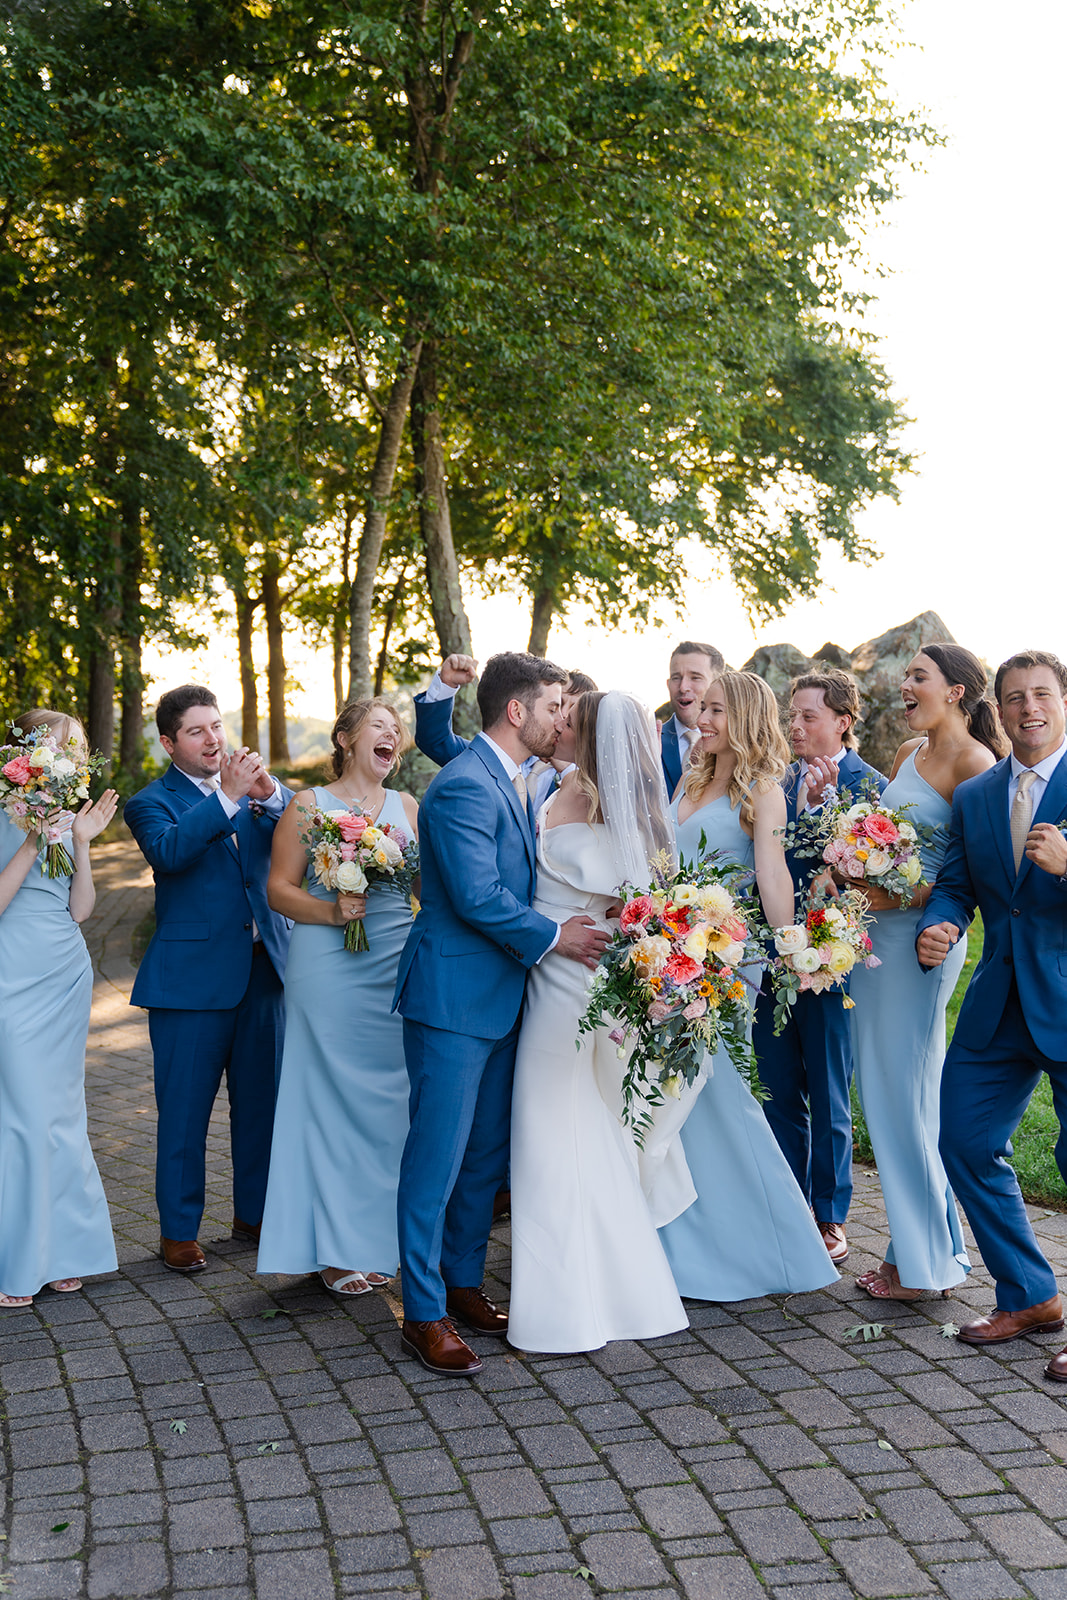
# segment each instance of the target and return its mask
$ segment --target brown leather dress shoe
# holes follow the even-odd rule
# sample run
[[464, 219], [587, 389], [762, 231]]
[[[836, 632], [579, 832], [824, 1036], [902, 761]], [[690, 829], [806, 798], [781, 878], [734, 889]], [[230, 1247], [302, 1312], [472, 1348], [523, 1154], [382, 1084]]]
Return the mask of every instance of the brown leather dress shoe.
[[261, 1223], [249, 1224], [234, 1216], [232, 1224], [231, 1237], [233, 1241], [258, 1245], [260, 1241]]
[[511, 1204], [510, 1188], [503, 1188], [497, 1192], [494, 1198], [493, 1215], [493, 1224], [510, 1216]]
[[1067, 1349], [1063, 1349], [1049, 1360], [1044, 1370], [1046, 1377], [1055, 1381], [1067, 1383]]
[[431, 1372], [446, 1375], [473, 1375], [481, 1371], [483, 1364], [474, 1352], [456, 1332], [450, 1318], [427, 1322], [404, 1321], [401, 1330], [401, 1348]]
[[817, 1221], [817, 1225], [829, 1255], [831, 1262], [836, 1265], [843, 1263], [848, 1257], [850, 1252], [843, 1224]]
[[481, 1288], [448, 1288], [446, 1295], [446, 1305], [449, 1315], [474, 1331], [504, 1338], [508, 1330], [508, 1312], [498, 1308], [484, 1293]]
[[206, 1258], [196, 1240], [176, 1241], [161, 1237], [160, 1246], [161, 1257], [166, 1267], [173, 1271], [185, 1274], [189, 1274], [205, 1269], [207, 1265]]
[[1057, 1294], [1044, 1302], [1015, 1312], [1010, 1312], [997, 1308], [989, 1316], [980, 1318], [963, 1326], [956, 1336], [959, 1341], [980, 1346], [1009, 1341], [1024, 1334], [1059, 1330], [1064, 1324], [1061, 1297]]

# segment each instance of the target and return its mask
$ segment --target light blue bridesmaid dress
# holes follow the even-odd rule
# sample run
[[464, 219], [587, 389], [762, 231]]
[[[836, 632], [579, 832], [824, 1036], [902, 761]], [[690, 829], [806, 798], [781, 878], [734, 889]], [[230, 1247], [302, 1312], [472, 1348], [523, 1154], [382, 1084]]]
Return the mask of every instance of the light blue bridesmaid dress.
[[[39, 856], [7, 908], [0, 915], [0, 1291], [10, 1296], [32, 1296], [47, 1282], [115, 1271], [117, 1264], [108, 1206], [88, 1138], [84, 1083], [85, 1056], [93, 985], [91, 961], [81, 931], [69, 913], [70, 877], [47, 878]], [[26, 837], [0, 812], [0, 869], [8, 863]]]
[[[770, 1294], [813, 1291], [839, 1278], [802, 1193], [762, 1111], [722, 1047], [713, 1057], [713, 1069], [681, 1131], [682, 1144], [697, 1193], [695, 1204], [659, 1232], [681, 1296], [696, 1299], [731, 1302]], [[677, 800], [672, 807], [679, 854], [688, 862], [700, 857], [700, 832], [706, 835], [706, 851], [720, 851], [726, 860], [752, 869], [755, 844], [740, 825], [738, 810], [722, 795], [679, 823]], [[747, 975], [758, 984], [759, 968], [748, 968]]]
[[[916, 958], [915, 942], [920, 910], [914, 909], [879, 911], [869, 930], [880, 968], [855, 968], [849, 989], [856, 1008], [850, 1012], [856, 1083], [874, 1151], [891, 1234], [886, 1260], [896, 1266], [903, 1287], [936, 1290], [961, 1284], [970, 1269], [956, 1207], [938, 1150], [940, 1082], [946, 1046], [945, 1012], [966, 958], [966, 938], [961, 938], [941, 967], [923, 973]], [[920, 775], [913, 750], [883, 794], [882, 802], [893, 810], [910, 804], [907, 819], [940, 829], [931, 844], [920, 847], [925, 877], [933, 881], [947, 846], [951, 805]]]
[[[369, 950], [346, 952], [341, 927], [298, 923], [294, 926], [285, 975], [286, 1030], [258, 1263], [259, 1272], [297, 1274], [333, 1267], [394, 1275], [399, 1264], [396, 1205], [399, 1166], [408, 1126], [409, 1083], [404, 1060], [401, 1017], [390, 1014], [399, 958], [413, 919], [406, 895], [373, 885], [368, 889], [365, 921]], [[388, 790], [379, 818], [410, 835], [411, 830], [399, 794]], [[343, 802], [319, 787], [302, 800], [325, 809], [341, 809]], [[304, 886], [316, 898], [333, 901], [336, 895], [310, 874]]]

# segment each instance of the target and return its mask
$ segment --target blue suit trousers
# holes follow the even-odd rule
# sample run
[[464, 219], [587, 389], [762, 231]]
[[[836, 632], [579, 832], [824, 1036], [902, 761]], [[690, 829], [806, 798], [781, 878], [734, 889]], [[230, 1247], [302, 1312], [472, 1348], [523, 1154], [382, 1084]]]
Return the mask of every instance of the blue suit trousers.
[[432, 1322], [446, 1315], [446, 1288], [477, 1287], [482, 1283], [495, 1196], [506, 1176], [509, 1155], [511, 1098], [518, 1022], [503, 1039], [478, 1039], [404, 1018], [404, 1049], [410, 1083], [410, 1128], [401, 1163], [398, 1196], [398, 1224], [405, 1317], [412, 1321]]
[[158, 1114], [156, 1185], [161, 1234], [170, 1240], [196, 1239], [205, 1203], [205, 1145], [212, 1108], [224, 1074], [229, 1099], [234, 1214], [244, 1222], [257, 1225], [262, 1218], [271, 1148], [275, 1098], [284, 1031], [284, 991], [265, 948], [255, 944], [247, 991], [237, 1007], [201, 1011], [151, 1007], [149, 1015]]
[[1010, 1313], [1042, 1303], [1057, 1292], [1056, 1278], [1038, 1245], [1025, 1210], [1018, 1181], [1007, 1159], [1012, 1153], [1011, 1138], [1026, 1109], [1042, 1072], [1048, 1072], [1061, 1129], [1055, 1152], [1058, 1167], [1067, 1182], [1067, 1062], [1051, 1060], [1038, 1049], [1027, 1026], [1014, 982], [993, 1039], [980, 1051], [969, 1049], [955, 1037], [947, 1052], [941, 1084], [941, 1127], [939, 1149], [952, 1187], [967, 1216], [986, 1266], [997, 1282], [997, 1307]]

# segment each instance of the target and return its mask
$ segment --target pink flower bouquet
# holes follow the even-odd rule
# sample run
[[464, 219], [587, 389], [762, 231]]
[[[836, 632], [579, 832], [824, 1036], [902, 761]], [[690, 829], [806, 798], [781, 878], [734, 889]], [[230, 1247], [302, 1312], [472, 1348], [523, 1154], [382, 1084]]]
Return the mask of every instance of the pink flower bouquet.
[[76, 738], [62, 745], [44, 725], [27, 734], [15, 733], [13, 742], [0, 748], [0, 807], [17, 828], [27, 834], [38, 836], [40, 849], [46, 852], [46, 874], [51, 878], [73, 875], [74, 866], [60, 838], [69, 826], [69, 817], [58, 826], [46, 820], [55, 813], [73, 811], [88, 798], [91, 776], [105, 763], [101, 755], [86, 756]]
[[[388, 823], [378, 826], [365, 814], [350, 809], [327, 810], [315, 809], [300, 837], [308, 852], [310, 867], [323, 887], [342, 893], [360, 895], [372, 884], [410, 895], [419, 864], [418, 843]], [[354, 952], [369, 949], [369, 944], [363, 919], [353, 919], [344, 926], [344, 949]]]

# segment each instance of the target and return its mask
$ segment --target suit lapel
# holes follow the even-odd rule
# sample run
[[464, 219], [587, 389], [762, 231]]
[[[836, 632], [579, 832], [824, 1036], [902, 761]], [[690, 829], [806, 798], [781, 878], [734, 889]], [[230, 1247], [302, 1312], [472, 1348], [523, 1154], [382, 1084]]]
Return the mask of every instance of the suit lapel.
[[787, 823], [795, 823], [798, 815], [797, 807], [800, 767], [798, 762], [794, 762], [787, 769], [782, 781], [785, 794], [787, 809]]
[[988, 811], [990, 829], [1009, 881], [1013, 884], [1017, 877], [1011, 843], [1007, 795], [1011, 772], [1010, 758], [1006, 758], [991, 771], [990, 779], [986, 787], [985, 798]]
[[495, 781], [503, 793], [515, 818], [522, 830], [523, 839], [532, 867], [535, 863], [534, 824], [529, 803], [524, 808], [513, 785], [499, 760], [484, 739], [475, 738], [470, 747], [483, 763], [487, 772]]
[[[1067, 802], [1067, 755], [1059, 763], [1048, 780], [1040, 802], [1033, 815], [1031, 825], [1047, 822], [1055, 824], [1063, 820]], [[1033, 863], [1024, 855], [1017, 878], [1021, 882], [1033, 868]]]
[[[185, 810], [206, 798], [203, 792], [195, 782], [172, 764], [163, 777], [163, 783]], [[239, 861], [240, 855], [238, 844], [232, 831], [226, 835], [224, 841], [232, 856]], [[246, 807], [241, 807], [231, 823], [232, 830], [237, 831], [248, 813]]]

